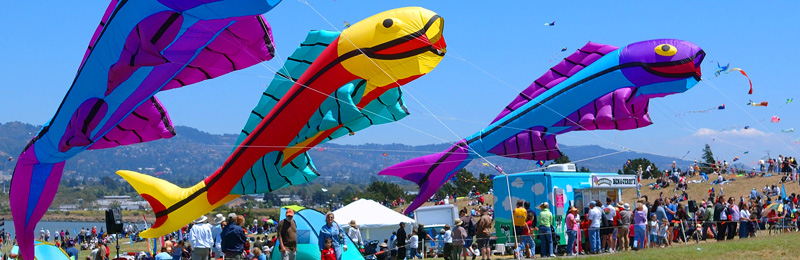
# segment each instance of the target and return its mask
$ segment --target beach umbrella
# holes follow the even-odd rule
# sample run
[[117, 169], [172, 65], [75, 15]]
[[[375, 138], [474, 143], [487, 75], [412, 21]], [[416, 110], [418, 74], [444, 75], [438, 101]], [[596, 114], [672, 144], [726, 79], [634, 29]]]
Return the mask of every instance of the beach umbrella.
[[782, 212], [784, 208], [784, 204], [782, 203], [773, 203], [768, 205], [767, 205], [762, 212], [762, 216], [765, 216], [770, 213], [769, 212], [773, 211]]
[[[36, 260], [70, 260], [69, 256], [61, 249], [53, 244], [44, 241], [34, 240], [34, 252]], [[13, 254], [18, 254], [19, 249], [17, 245], [14, 245], [10, 253]]]

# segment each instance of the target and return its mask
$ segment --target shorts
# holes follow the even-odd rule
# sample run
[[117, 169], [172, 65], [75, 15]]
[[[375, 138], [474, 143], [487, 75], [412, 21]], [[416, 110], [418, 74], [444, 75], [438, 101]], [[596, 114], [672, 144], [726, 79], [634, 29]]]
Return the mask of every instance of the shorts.
[[659, 236], [654, 234], [649, 234], [649, 240], [648, 240], [650, 244], [657, 244], [661, 241], [659, 241]]
[[464, 239], [464, 248], [468, 248], [472, 245], [473, 241], [473, 237], [471, 236], [469, 237]]
[[600, 230], [600, 235], [602, 236], [609, 235], [613, 233], [614, 227], [601, 227]]
[[488, 247], [489, 242], [490, 238], [488, 237], [476, 237], [476, 242], [479, 249]]

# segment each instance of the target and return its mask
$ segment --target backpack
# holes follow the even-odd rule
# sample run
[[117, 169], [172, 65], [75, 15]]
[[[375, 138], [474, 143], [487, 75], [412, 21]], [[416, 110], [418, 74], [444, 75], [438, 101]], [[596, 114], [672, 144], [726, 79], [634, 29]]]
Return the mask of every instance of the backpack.
[[610, 221], [608, 219], [604, 213], [601, 213], [601, 227], [610, 227], [611, 225]]
[[469, 219], [467, 227], [467, 236], [470, 237], [474, 237], [476, 233], [476, 228], [474, 222], [474, 221], [470, 216]]

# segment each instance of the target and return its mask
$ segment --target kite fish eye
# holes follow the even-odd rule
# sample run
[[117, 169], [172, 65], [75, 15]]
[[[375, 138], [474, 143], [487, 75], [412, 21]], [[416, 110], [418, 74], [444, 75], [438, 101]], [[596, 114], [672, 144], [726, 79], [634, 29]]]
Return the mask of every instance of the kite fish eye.
[[376, 30], [382, 32], [393, 33], [398, 31], [402, 28], [404, 24], [401, 19], [398, 19], [390, 17], [379, 21], [376, 25]]
[[678, 50], [675, 46], [668, 44], [661, 44], [655, 47], [655, 51], [658, 55], [665, 56], [673, 56], [677, 54]]

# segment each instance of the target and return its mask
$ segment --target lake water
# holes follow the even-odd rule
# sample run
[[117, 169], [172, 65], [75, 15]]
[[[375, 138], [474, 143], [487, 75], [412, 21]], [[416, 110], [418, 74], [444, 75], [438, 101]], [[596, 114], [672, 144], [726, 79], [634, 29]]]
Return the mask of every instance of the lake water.
[[[88, 228], [90, 231], [92, 227], [97, 226], [98, 232], [101, 227], [105, 230], [105, 222], [39, 222], [36, 226], [35, 231], [35, 235], [37, 239], [39, 230], [43, 228], [51, 231], [51, 237], [53, 236], [53, 232], [60, 230], [70, 231], [70, 236], [74, 236], [76, 232], [80, 232], [80, 228]], [[12, 238], [15, 234], [15, 231], [13, 221], [7, 220], [2, 227], [5, 231], [10, 233]], [[143, 223], [139, 223], [140, 225]]]

